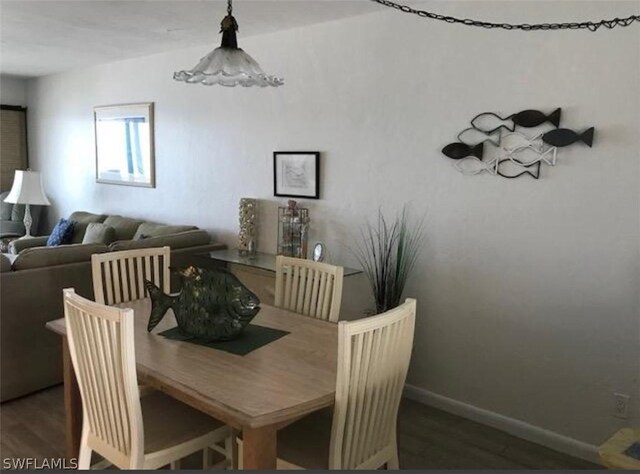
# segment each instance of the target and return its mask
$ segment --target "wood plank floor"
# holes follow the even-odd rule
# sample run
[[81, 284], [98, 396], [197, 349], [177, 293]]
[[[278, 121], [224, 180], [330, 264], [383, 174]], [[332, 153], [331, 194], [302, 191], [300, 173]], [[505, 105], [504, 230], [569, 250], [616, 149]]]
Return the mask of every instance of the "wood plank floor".
[[[399, 421], [400, 466], [404, 469], [596, 469], [600, 467], [512, 436], [500, 431], [404, 398], [401, 407]], [[0, 457], [4, 459], [13, 457], [42, 459], [47, 458], [60, 458], [64, 456], [63, 405], [62, 387], [57, 387], [0, 405]]]

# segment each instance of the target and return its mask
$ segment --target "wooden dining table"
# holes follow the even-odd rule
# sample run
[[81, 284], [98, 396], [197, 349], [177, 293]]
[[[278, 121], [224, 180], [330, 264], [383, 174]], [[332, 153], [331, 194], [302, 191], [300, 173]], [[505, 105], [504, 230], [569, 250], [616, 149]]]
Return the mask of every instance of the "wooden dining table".
[[[158, 333], [177, 325], [172, 310], [152, 332], [147, 332], [147, 323], [151, 307], [149, 298], [117, 305], [133, 309], [135, 314], [135, 345], [137, 372], [140, 382], [150, 386], [243, 432], [243, 469], [275, 469], [277, 457], [277, 430], [308, 414], [333, 404], [336, 384], [338, 329], [336, 324], [315, 319], [270, 306], [264, 304], [252, 323], [290, 332], [284, 336], [243, 356], [187, 342], [168, 339]], [[82, 404], [68, 349], [64, 317], [47, 323], [49, 329], [62, 336], [63, 350], [66, 446], [67, 457], [74, 458], [78, 457], [82, 420]]]

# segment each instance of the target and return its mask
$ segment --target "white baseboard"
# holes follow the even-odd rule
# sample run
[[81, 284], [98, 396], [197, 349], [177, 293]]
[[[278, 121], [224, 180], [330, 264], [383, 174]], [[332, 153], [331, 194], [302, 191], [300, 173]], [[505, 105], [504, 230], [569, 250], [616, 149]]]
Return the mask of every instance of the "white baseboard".
[[407, 384], [404, 391], [406, 397], [425, 404], [500, 430], [515, 436], [544, 446], [557, 451], [595, 463], [600, 464], [597, 447], [593, 445], [532, 425], [528, 423], [458, 401], [413, 385]]

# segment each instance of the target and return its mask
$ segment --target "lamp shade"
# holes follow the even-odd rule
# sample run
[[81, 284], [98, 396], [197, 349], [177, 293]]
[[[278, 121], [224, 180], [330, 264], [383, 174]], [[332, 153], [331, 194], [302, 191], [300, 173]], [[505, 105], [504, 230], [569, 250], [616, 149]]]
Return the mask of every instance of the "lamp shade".
[[257, 62], [240, 48], [218, 47], [204, 57], [192, 70], [175, 72], [174, 80], [190, 83], [200, 83], [206, 85], [213, 85], [217, 84], [230, 87], [240, 85], [245, 87], [256, 86], [263, 87], [272, 86], [276, 87], [284, 84], [283, 80], [274, 76], [266, 75]]
[[16, 170], [13, 183], [10, 194], [5, 198], [5, 202], [9, 203], [18, 204], [45, 205], [51, 205], [44, 192], [40, 173], [36, 171], [26, 171]]

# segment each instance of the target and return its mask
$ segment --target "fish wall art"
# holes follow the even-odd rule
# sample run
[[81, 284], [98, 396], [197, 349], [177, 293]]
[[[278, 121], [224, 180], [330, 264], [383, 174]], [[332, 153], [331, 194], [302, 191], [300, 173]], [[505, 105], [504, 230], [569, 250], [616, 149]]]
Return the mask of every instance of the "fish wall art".
[[[470, 122], [471, 126], [461, 131], [457, 136], [458, 141], [450, 143], [441, 149], [443, 154], [454, 161], [454, 167], [464, 175], [475, 175], [483, 173], [510, 179], [521, 177], [539, 178], [541, 174], [541, 165], [556, 166], [558, 149], [579, 143], [592, 148], [595, 128], [591, 127], [579, 132], [568, 128], [560, 128], [562, 108], [557, 108], [551, 112], [529, 109], [505, 116], [492, 112], [486, 112], [476, 115]], [[532, 129], [537, 127], [545, 131], [533, 133], [535, 130], [525, 133], [520, 129]]]

